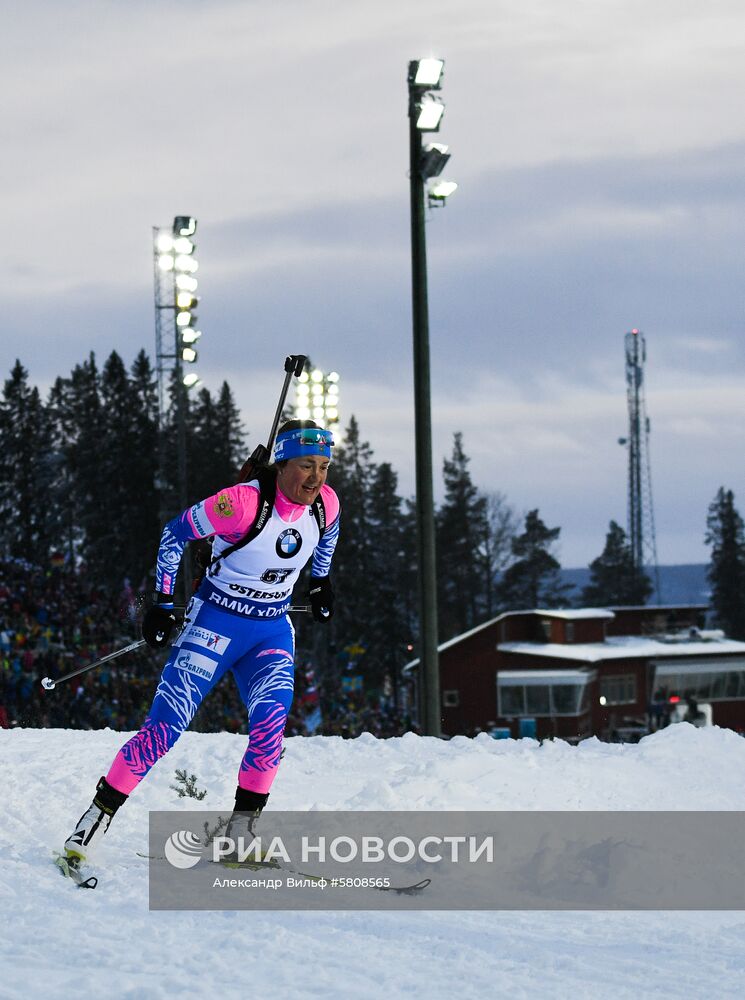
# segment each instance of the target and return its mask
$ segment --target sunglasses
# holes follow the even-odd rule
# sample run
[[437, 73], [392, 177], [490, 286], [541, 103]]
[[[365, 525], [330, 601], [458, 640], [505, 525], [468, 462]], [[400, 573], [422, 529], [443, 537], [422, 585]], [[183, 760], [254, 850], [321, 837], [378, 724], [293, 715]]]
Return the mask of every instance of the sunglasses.
[[330, 431], [319, 429], [306, 428], [301, 430], [298, 438], [300, 445], [311, 446], [321, 445], [328, 447], [333, 447], [333, 437]]

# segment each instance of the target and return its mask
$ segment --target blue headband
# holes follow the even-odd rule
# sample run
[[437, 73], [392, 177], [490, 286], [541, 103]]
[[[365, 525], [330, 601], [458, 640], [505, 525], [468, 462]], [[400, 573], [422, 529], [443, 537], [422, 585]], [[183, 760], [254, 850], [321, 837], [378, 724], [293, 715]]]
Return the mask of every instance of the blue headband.
[[319, 428], [299, 428], [280, 433], [276, 440], [274, 450], [274, 458], [275, 462], [312, 455], [318, 455], [331, 459], [331, 449], [334, 445], [333, 436], [331, 431]]

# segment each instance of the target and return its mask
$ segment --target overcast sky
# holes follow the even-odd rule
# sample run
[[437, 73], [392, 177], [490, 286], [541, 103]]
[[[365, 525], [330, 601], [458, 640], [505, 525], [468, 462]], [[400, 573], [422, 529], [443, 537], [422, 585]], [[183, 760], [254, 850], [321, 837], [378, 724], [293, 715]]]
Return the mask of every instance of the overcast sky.
[[154, 355], [151, 228], [184, 213], [198, 217], [200, 376], [212, 391], [228, 378], [254, 444], [267, 435], [287, 353], [306, 353], [321, 367], [340, 371], [342, 422], [354, 412], [379, 461], [391, 460], [407, 494], [413, 491], [413, 423], [406, 75], [408, 59], [434, 54], [446, 59], [442, 140], [452, 151], [446, 174], [461, 185], [445, 210], [431, 211], [427, 225], [435, 462], [438, 473], [456, 430], [462, 431], [474, 479], [483, 490], [504, 492], [520, 513], [537, 507], [547, 525], [562, 527], [558, 554], [564, 566], [585, 565], [602, 550], [610, 518], [626, 525], [626, 453], [616, 440], [627, 432], [623, 334], [638, 326], [647, 340], [646, 386], [659, 562], [706, 562], [705, 512], [720, 484], [733, 489], [745, 514], [744, 447], [745, 126], [737, 109], [745, 82], [745, 13], [739, 0], [447, 0], [274, 0], [109, 0], [29, 3], [4, 5], [0, 60], [2, 94], [0, 187], [3, 378], [18, 356], [42, 390], [94, 350], [101, 361], [115, 348], [129, 363], [142, 346]]

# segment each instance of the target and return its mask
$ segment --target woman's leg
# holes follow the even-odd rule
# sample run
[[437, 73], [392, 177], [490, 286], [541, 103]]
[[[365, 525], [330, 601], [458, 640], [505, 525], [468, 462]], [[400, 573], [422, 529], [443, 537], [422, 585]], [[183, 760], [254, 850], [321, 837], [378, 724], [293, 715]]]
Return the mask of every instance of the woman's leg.
[[240, 693], [248, 712], [249, 743], [240, 766], [238, 781], [239, 788], [262, 797], [266, 796], [275, 778], [280, 758], [285, 727], [293, 695], [294, 669], [294, 631], [289, 619], [285, 619], [265, 634], [262, 641], [234, 664], [233, 671]]
[[150, 770], [173, 746], [182, 733], [190, 724], [203, 700], [232, 664], [237, 652], [236, 617], [205, 607], [198, 601], [199, 607], [191, 612], [192, 620], [179, 637], [166, 663], [150, 710], [139, 732], [126, 743], [117, 754], [106, 777], [107, 784], [128, 796]]

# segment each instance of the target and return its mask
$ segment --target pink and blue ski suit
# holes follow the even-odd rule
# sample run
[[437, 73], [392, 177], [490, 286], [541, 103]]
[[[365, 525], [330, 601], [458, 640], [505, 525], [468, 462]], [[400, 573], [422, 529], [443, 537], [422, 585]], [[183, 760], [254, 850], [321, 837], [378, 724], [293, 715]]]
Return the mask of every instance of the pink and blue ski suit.
[[213, 537], [213, 561], [198, 591], [187, 607], [184, 628], [173, 646], [162, 673], [151, 708], [139, 732], [120, 749], [105, 779], [112, 787], [128, 796], [189, 725], [202, 701], [227, 671], [231, 670], [248, 713], [249, 743], [240, 766], [238, 786], [257, 793], [268, 793], [278, 767], [288, 712], [292, 701], [294, 668], [294, 629], [288, 616], [293, 587], [303, 566], [312, 558], [312, 575], [327, 576], [339, 532], [339, 499], [327, 484], [320, 489], [328, 524], [322, 536], [310, 506], [291, 502], [278, 487], [272, 515], [259, 535], [221, 560], [220, 553], [244, 537], [256, 519], [260, 495], [258, 481], [231, 486], [188, 509], [167, 524], [161, 538], [156, 571], [156, 590], [171, 595], [186, 541]]

